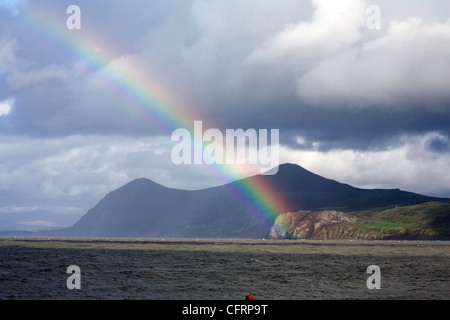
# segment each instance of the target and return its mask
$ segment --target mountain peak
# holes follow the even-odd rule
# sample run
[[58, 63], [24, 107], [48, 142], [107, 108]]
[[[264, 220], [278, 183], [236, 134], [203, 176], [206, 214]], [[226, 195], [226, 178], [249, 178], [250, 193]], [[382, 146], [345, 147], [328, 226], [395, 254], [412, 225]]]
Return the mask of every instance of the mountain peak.
[[164, 187], [164, 186], [150, 179], [141, 177], [143, 178], [138, 178], [131, 181], [126, 184], [117, 190], [127, 190], [139, 188], [145, 188], [145, 189], [157, 187]]
[[311, 174], [316, 175], [299, 165], [291, 163], [284, 163], [279, 166], [278, 173], [276, 174], [284, 175], [288, 175], [292, 174], [296, 175], [301, 174]]

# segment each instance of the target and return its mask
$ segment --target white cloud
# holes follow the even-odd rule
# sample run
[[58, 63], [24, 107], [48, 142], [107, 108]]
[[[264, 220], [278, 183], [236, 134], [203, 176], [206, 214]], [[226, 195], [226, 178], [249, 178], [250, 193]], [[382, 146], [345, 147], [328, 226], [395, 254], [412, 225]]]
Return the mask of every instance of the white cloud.
[[55, 223], [51, 221], [41, 220], [37, 220], [33, 221], [26, 221], [20, 222], [20, 224], [26, 227], [34, 227], [51, 228], [58, 227], [58, 224]]
[[330, 179], [362, 188], [383, 188], [387, 189], [398, 188], [408, 191], [434, 196], [450, 197], [450, 187], [447, 182], [450, 181], [449, 160], [449, 152], [435, 152], [430, 147], [430, 143], [437, 138], [444, 138], [438, 133], [430, 133], [423, 136], [405, 136], [400, 139], [402, 143], [398, 146], [383, 150], [369, 151], [345, 150], [333, 150], [326, 152], [311, 150], [295, 150], [284, 146], [280, 151], [281, 162], [287, 162], [296, 163], [313, 172]]
[[13, 70], [16, 66], [20, 64], [20, 60], [16, 57], [16, 53], [18, 46], [16, 39], [11, 39], [4, 36], [0, 38], [0, 74]]
[[361, 27], [365, 25], [365, 11], [366, 7], [364, 1], [358, 0], [332, 1], [322, 0], [312, 0], [316, 9], [311, 21], [301, 21], [293, 25], [288, 26], [255, 50], [246, 61], [249, 63], [254, 63], [281, 62], [287, 58], [309, 63], [311, 60], [315, 60], [321, 57], [329, 56], [338, 50], [354, 43], [361, 39], [362, 35], [360, 31]]
[[[71, 207], [75, 205], [90, 207], [96, 204], [104, 195], [130, 181], [137, 178], [145, 177], [170, 187], [189, 188], [200, 188], [209, 186], [217, 182], [208, 173], [196, 166], [176, 166], [172, 164], [170, 155], [173, 145], [169, 137], [143, 137], [139, 138], [115, 136], [100, 136], [96, 135], [88, 136], [79, 135], [54, 139], [2, 136], [0, 140], [0, 198], [5, 197], [2, 201], [2, 207], [28, 207], [33, 206], [41, 208], [57, 207], [59, 211], [62, 206]], [[193, 180], [190, 175], [202, 176], [204, 179]]]
[[68, 72], [60, 67], [53, 65], [40, 69], [25, 71], [18, 71], [10, 74], [7, 78], [8, 83], [13, 89], [17, 89], [41, 82], [47, 80], [54, 79], [58, 79], [62, 80], [67, 79], [69, 75]]
[[0, 101], [0, 116], [4, 116], [9, 114], [10, 113], [15, 102], [15, 100], [14, 98], [10, 98], [3, 101]]
[[[382, 24], [382, 30], [374, 31], [367, 28], [368, 15], [366, 9], [371, 2], [359, 0], [333, 1], [313, 0], [315, 11], [309, 20], [304, 19], [286, 26], [255, 48], [247, 57], [244, 64], [248, 73], [257, 74], [259, 78], [271, 77], [267, 83], [257, 78], [248, 77], [258, 83], [261, 92], [274, 92], [273, 83], [283, 84], [286, 88], [284, 96], [293, 89], [301, 101], [318, 106], [340, 106], [369, 107], [374, 105], [407, 106], [404, 102], [413, 100], [438, 105], [444, 99], [450, 99], [450, 83], [448, 73], [450, 69], [450, 19], [432, 17], [429, 11], [434, 11], [436, 15], [442, 15], [431, 5], [414, 3], [410, 6], [404, 2], [399, 7], [405, 9], [401, 12], [396, 11], [397, 6], [384, 3], [380, 4]], [[426, 17], [405, 16], [404, 12], [421, 14], [419, 8], [426, 9]], [[261, 85], [267, 86], [261, 91]]]
[[19, 9], [25, 5], [26, 5], [27, 1], [28, 0], [0, 0], [0, 8], [3, 8], [7, 10], [14, 16], [18, 15], [19, 13]]
[[360, 46], [350, 46], [322, 60], [316, 67], [312, 68], [303, 76], [298, 78], [298, 90], [300, 98], [312, 103], [323, 104], [345, 103], [357, 106], [369, 106], [374, 104], [403, 105], [403, 101], [420, 99], [424, 101], [444, 99], [450, 99], [450, 83], [448, 73], [450, 69], [450, 18], [445, 23], [433, 22], [429, 23], [419, 18], [410, 18], [405, 20], [391, 23], [385, 35], [365, 43]]

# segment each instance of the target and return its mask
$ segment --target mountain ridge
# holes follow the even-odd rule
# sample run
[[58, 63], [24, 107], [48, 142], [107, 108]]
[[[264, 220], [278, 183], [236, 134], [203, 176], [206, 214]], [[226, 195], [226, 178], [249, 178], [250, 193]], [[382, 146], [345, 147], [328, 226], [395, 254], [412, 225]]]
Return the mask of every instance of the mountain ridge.
[[[397, 189], [363, 189], [322, 177], [295, 164], [282, 164], [275, 175], [256, 175], [219, 186], [197, 190], [185, 190], [166, 187], [146, 178], [138, 178], [108, 193], [76, 223], [67, 228], [38, 233], [43, 236], [96, 237], [190, 238], [267, 238], [277, 217], [286, 212], [332, 210], [350, 213], [377, 208], [413, 205], [431, 201], [441, 201], [450, 199], [430, 197]], [[229, 190], [238, 190], [242, 184], [249, 186], [262, 184], [270, 186], [276, 197], [283, 200], [276, 204], [275, 211], [269, 216], [258, 201], [241, 201]]]
[[276, 217], [268, 219], [260, 212], [261, 217], [255, 217], [255, 212], [261, 208], [239, 202], [228, 190], [244, 183], [251, 185], [262, 183], [269, 185], [285, 200], [277, 209], [276, 215], [290, 211], [332, 209], [350, 212], [376, 207], [409, 205], [434, 200], [435, 198], [407, 192], [396, 189], [391, 190], [379, 189], [368, 190], [355, 187], [322, 177], [294, 164], [282, 164], [276, 175], [256, 175], [219, 186], [197, 190], [185, 190], [166, 187], [146, 178], [136, 179], [109, 193], [73, 226], [65, 230], [67, 234], [75, 236], [140, 237], [204, 237], [241, 238], [267, 237]]

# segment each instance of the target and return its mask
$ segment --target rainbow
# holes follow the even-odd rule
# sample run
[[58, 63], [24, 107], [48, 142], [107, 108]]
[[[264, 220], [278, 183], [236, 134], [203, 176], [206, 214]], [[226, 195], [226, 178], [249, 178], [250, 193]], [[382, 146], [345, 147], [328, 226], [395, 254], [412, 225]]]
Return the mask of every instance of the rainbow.
[[[23, 11], [27, 27], [37, 32], [48, 41], [44, 44], [58, 62], [68, 65], [78, 60], [73, 77], [88, 77], [95, 85], [97, 90], [101, 91], [115, 103], [119, 102], [123, 113], [145, 123], [165, 135], [170, 135], [175, 129], [185, 128], [192, 132], [194, 121], [202, 119], [201, 115], [193, 113], [194, 108], [181, 97], [158, 81], [158, 77], [142, 70], [139, 66], [144, 61], [139, 61], [136, 56], [129, 54], [117, 58], [116, 49], [101, 39], [96, 38], [88, 33], [83, 33], [83, 29], [78, 31], [67, 31], [65, 21], [60, 17], [68, 17], [47, 8], [43, 9], [35, 5], [32, 11]], [[225, 181], [235, 181], [224, 185], [230, 194], [246, 208], [261, 224], [271, 224], [280, 212], [280, 208], [286, 208], [285, 202], [276, 190], [262, 179], [242, 179], [239, 170], [232, 166], [211, 166], [205, 165], [200, 168], [208, 170], [211, 175], [220, 182]]]

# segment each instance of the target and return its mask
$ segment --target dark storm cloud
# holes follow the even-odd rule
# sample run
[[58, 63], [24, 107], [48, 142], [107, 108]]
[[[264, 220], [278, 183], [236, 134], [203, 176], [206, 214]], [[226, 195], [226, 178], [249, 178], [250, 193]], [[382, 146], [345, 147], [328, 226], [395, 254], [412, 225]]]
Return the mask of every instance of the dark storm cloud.
[[[217, 93], [221, 86], [221, 72], [227, 72], [228, 66], [238, 66], [250, 49], [249, 45], [257, 45], [268, 34], [275, 32], [281, 24], [292, 22], [301, 15], [306, 16], [302, 9], [295, 13], [291, 12], [292, 8], [301, 9], [297, 1], [288, 1], [276, 11], [283, 14], [278, 17], [270, 12], [270, 4], [252, 1], [245, 3], [236, 3], [231, 6], [226, 2], [180, 1], [143, 3], [139, 1], [124, 2], [95, 1], [81, 1], [77, 3], [82, 10], [83, 28], [77, 33], [65, 31], [66, 2], [48, 2], [42, 3], [30, 1], [21, 15], [4, 19], [0, 23], [1, 30], [11, 30], [1, 34], [2, 45], [5, 49], [0, 52], [1, 81], [0, 98], [16, 97], [15, 108], [9, 119], [12, 126], [1, 128], [4, 133], [24, 133], [36, 136], [61, 136], [82, 133], [93, 133], [154, 134], [153, 128], [121, 113], [121, 106], [102, 90], [95, 91], [94, 77], [101, 69], [90, 70], [90, 74], [79, 75], [75, 69], [78, 64], [89, 63], [89, 56], [77, 55], [78, 41], [82, 43], [85, 37], [98, 39], [98, 48], [82, 48], [94, 52], [105, 46], [114, 48], [114, 55], [110, 55], [102, 67], [108, 68], [110, 63], [127, 55], [134, 55], [157, 71], [157, 81], [166, 82], [169, 91], [197, 99], [199, 108], [211, 109], [220, 108], [220, 98], [214, 106], [208, 103]], [[48, 20], [58, 17], [66, 43], [40, 27], [39, 23], [43, 13], [48, 14]], [[237, 40], [250, 42], [242, 48], [232, 43]], [[257, 3], [259, 8], [253, 12], [253, 18], [247, 15]], [[237, 94], [224, 87], [225, 94]], [[73, 38], [73, 48], [66, 47]], [[211, 83], [215, 84], [213, 90], [207, 90]], [[243, 23], [247, 24], [248, 30], [241, 29]], [[31, 24], [28, 18], [34, 15], [35, 19]], [[232, 105], [233, 111], [242, 106]], [[266, 21], [270, 15], [273, 21]], [[238, 23], [232, 23], [236, 17]]]
[[[314, 142], [320, 142], [318, 149], [325, 151], [332, 149], [355, 149], [360, 150], [381, 149], [396, 145], [398, 137], [409, 134], [414, 135], [425, 134], [429, 132], [439, 132], [443, 135], [450, 136], [450, 112], [423, 107], [427, 105], [412, 101], [404, 105], [399, 104], [392, 107], [379, 106], [375, 105], [364, 108], [350, 108], [345, 105], [329, 108], [319, 108], [300, 102], [293, 98], [289, 99], [281, 97], [272, 101], [254, 101], [250, 98], [244, 98], [240, 101], [217, 104], [216, 108], [212, 108], [204, 112], [207, 118], [221, 119], [219, 128], [223, 130], [227, 128], [280, 128], [280, 138], [282, 143], [297, 148], [306, 149], [310, 148]], [[303, 145], [296, 142], [299, 136], [306, 140]], [[241, 111], [235, 112], [235, 108]]]
[[[445, 21], [431, 22], [415, 19], [392, 22], [385, 18], [382, 31], [366, 30], [366, 2], [355, 0], [343, 1], [337, 4], [317, 0], [313, 1], [283, 1], [275, 6], [267, 2], [185, 1], [145, 3], [135, 1], [111, 5], [101, 1], [79, 3], [83, 14], [83, 29], [77, 34], [66, 32], [77, 41], [87, 34], [95, 36], [106, 44], [114, 44], [115, 54], [103, 67], [126, 55], [135, 55], [167, 85], [169, 90], [187, 98], [203, 119], [220, 128], [279, 128], [287, 145], [299, 135], [306, 139], [305, 147], [318, 140], [322, 148], [376, 148], [392, 142], [392, 136], [408, 133], [414, 134], [436, 131], [448, 136], [450, 100], [447, 70], [450, 64], [447, 44], [450, 38], [450, 23]], [[39, 33], [39, 29], [32, 31], [28, 37], [24, 31], [22, 16], [13, 17], [12, 30], [2, 37], [4, 48], [0, 61], [8, 61], [8, 68], [0, 80], [4, 85], [0, 92], [0, 98], [16, 97], [15, 109], [10, 118], [11, 126], [3, 131], [34, 135], [61, 136], [79, 133], [155, 134], [152, 128], [120, 112], [122, 106], [100, 91], [96, 91], [89, 74], [74, 80], [72, 67], [78, 57], [74, 54], [73, 60], [60, 62], [36, 42], [50, 43], [51, 35]], [[55, 6], [47, 2], [49, 10], [65, 9], [65, 2]], [[38, 3], [30, 2], [27, 7], [31, 16]], [[388, 17], [392, 15], [386, 2], [381, 7]], [[60, 15], [62, 21], [67, 16], [64, 11]], [[337, 13], [347, 17], [342, 20]]]
[[435, 152], [442, 153], [446, 153], [450, 152], [450, 140], [447, 135], [446, 137], [438, 136], [440, 137], [435, 137], [429, 141], [428, 140], [427, 146], [429, 149]]

